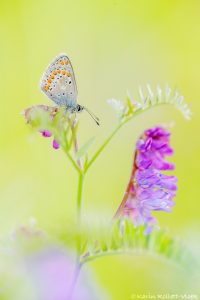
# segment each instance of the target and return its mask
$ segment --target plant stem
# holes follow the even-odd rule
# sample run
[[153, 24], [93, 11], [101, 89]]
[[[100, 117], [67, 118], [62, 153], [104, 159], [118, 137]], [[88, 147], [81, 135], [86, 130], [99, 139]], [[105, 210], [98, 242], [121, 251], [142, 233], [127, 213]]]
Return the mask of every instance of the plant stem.
[[111, 133], [105, 141], [100, 147], [91, 159], [87, 165], [85, 169], [85, 174], [91, 166], [104, 149], [109, 143], [111, 140], [122, 126], [124, 125], [136, 116], [140, 114], [140, 113], [144, 111], [142, 109], [138, 109], [138, 110], [131, 115], [132, 116], [126, 117], [126, 119], [122, 121], [121, 121]]
[[78, 186], [77, 201], [77, 222], [80, 227], [81, 224], [81, 215], [82, 199], [83, 184], [84, 178], [84, 174], [82, 173], [79, 174], [78, 182]]
[[[68, 147], [67, 149], [67, 145], [62, 143], [61, 141], [60, 144], [63, 150], [67, 156], [69, 160], [77, 172], [80, 173], [80, 170], [79, 166], [73, 158], [70, 153]], [[59, 139], [56, 134], [57, 141], [58, 140], [59, 142]]]
[[[117, 126], [111, 133], [105, 141], [100, 147], [91, 159], [85, 168], [85, 174], [91, 166], [104, 149], [109, 143], [111, 140], [115, 135], [121, 127], [130, 121], [135, 117], [139, 115], [139, 114], [144, 112], [156, 106], [156, 104], [148, 107], [144, 109], [141, 108], [137, 110], [130, 115], [131, 116], [126, 116], [126, 118], [122, 121]], [[159, 103], [159, 105], [166, 104], [168, 103]]]
[[[77, 119], [74, 119], [74, 120], [71, 126], [72, 133], [74, 137], [74, 147], [75, 155], [78, 151], [79, 147], [78, 139], [76, 134], [76, 130], [75, 129], [78, 124], [76, 123], [78, 123]], [[79, 167], [80, 171], [81, 169], [82, 171], [83, 167], [81, 159], [77, 159], [77, 163]]]
[[[81, 231], [80, 233], [81, 227], [81, 217], [82, 199], [83, 186], [84, 176], [83, 167], [81, 159], [77, 159], [77, 163], [79, 171], [78, 183], [77, 202], [77, 228], [78, 232], [77, 245], [77, 260], [79, 264], [79, 257], [81, 249]], [[75, 118], [71, 127], [73, 135], [74, 135], [74, 147], [75, 155], [78, 151], [79, 147], [78, 139], [76, 134], [74, 131], [77, 124], [77, 122]]]
[[77, 246], [76, 261], [76, 265], [74, 273], [73, 278], [72, 284], [70, 289], [68, 299], [70, 300], [73, 294], [78, 277], [81, 269], [80, 257], [81, 251], [81, 214], [82, 196], [83, 186], [84, 174], [81, 172], [79, 172], [78, 183], [77, 202]]
[[[77, 213], [77, 247], [76, 260], [76, 264], [74, 273], [71, 287], [69, 291], [68, 299], [70, 300], [72, 298], [73, 294], [77, 281], [81, 268], [80, 258], [81, 250], [81, 216], [82, 200], [83, 188], [84, 174], [81, 159], [77, 159], [76, 163], [69, 153], [67, 153], [67, 154], [68, 156], [71, 161], [78, 172], [78, 182], [77, 201], [76, 205]], [[74, 142], [74, 150], [75, 154], [77, 152], [79, 147], [78, 143], [78, 139], [76, 134], [75, 131], [75, 126], [77, 125], [76, 118], [71, 126]]]
[[113, 137], [118, 131], [122, 126], [125, 123], [120, 123], [111, 133], [105, 141], [100, 147], [94, 155], [87, 165], [85, 169], [85, 174], [91, 166], [100, 154], [111, 140]]
[[120, 249], [118, 250], [110, 250], [93, 254], [82, 258], [81, 263], [81, 265], [85, 265], [84, 264], [102, 257], [108, 256], [119, 255], [130, 254], [130, 255], [134, 254], [138, 254], [138, 255], [143, 253], [147, 253], [149, 252], [142, 249], [138, 248], [135, 249], [131, 250]]
[[68, 300], [72, 299], [75, 287], [80, 273], [82, 265], [81, 264], [77, 264], [76, 268], [75, 269], [74, 274], [71, 285], [69, 291], [68, 297], [67, 298]]
[[65, 151], [66, 154], [72, 164], [76, 170], [80, 175], [81, 171], [79, 167], [74, 160], [68, 151]]
[[[131, 187], [133, 186], [133, 182], [136, 170], [138, 169], [136, 164], [137, 152], [136, 150], [134, 154], [133, 165], [130, 178], [125, 192], [122, 200], [114, 216], [114, 220], [115, 219], [121, 216], [122, 213], [123, 215], [123, 211], [125, 206], [128, 199], [128, 197], [130, 194]], [[133, 194], [133, 191], [132, 192]]]

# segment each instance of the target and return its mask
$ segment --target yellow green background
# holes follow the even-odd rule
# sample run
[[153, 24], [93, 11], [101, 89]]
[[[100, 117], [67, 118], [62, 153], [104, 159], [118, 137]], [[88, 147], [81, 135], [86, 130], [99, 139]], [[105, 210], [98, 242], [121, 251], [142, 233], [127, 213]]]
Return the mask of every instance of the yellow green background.
[[[185, 121], [179, 112], [171, 107], [158, 107], [138, 117], [121, 130], [90, 171], [85, 183], [84, 198], [84, 215], [86, 219], [110, 219], [119, 204], [129, 177], [134, 146], [138, 136], [145, 128], [159, 124], [175, 122], [172, 128], [172, 144], [175, 150], [173, 161], [176, 165], [176, 174], [179, 180], [179, 188], [173, 213], [161, 213], [157, 214], [161, 226], [169, 229], [171, 233], [184, 240], [194, 253], [199, 251], [199, 219], [200, 211], [199, 192], [200, 143], [199, 139], [200, 85], [200, 2], [196, 0], [140, 0], [101, 0], [66, 0], [4, 1], [0, 0], [0, 77], [1, 106], [0, 113], [0, 235], [11, 232], [15, 227], [27, 222], [32, 215], [38, 220], [38, 224], [46, 230], [52, 233], [58, 226], [69, 226], [75, 215], [75, 203], [77, 176], [61, 150], [55, 151], [51, 148], [51, 141], [30, 132], [20, 113], [24, 108], [37, 104], [52, 104], [39, 90], [39, 80], [46, 67], [57, 54], [65, 52], [71, 58], [76, 76], [79, 94], [78, 102], [87, 106], [101, 118], [101, 126], [97, 127], [86, 113], [81, 114], [79, 136], [82, 143], [93, 135], [97, 136], [89, 154], [94, 152], [114, 126], [116, 121], [112, 109], [105, 101], [110, 98], [124, 99], [127, 91], [136, 99], [138, 85], [149, 83], [154, 86], [168, 82], [170, 86], [177, 87], [191, 105], [193, 117], [190, 122]], [[104, 258], [90, 264], [100, 285], [109, 294], [109, 299], [120, 300], [131, 299], [131, 294], [144, 293], [177, 293], [186, 292], [195, 293], [199, 292], [198, 283], [187, 272], [172, 264], [150, 257], [125, 257]]]

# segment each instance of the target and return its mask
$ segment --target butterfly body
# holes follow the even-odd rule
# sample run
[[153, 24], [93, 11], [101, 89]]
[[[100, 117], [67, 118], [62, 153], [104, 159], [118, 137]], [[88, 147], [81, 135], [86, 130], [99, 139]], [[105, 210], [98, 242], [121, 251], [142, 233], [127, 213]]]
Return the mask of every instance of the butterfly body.
[[77, 103], [77, 88], [74, 74], [72, 66], [70, 60], [66, 54], [60, 54], [60, 55], [53, 60], [53, 61], [47, 68], [41, 79], [40, 88], [47, 96], [49, 98], [56, 103], [57, 106], [64, 107], [67, 112], [74, 113], [80, 112], [85, 109], [92, 117], [96, 122], [99, 126], [99, 121], [97, 117], [95, 117], [86, 107], [82, 106]]

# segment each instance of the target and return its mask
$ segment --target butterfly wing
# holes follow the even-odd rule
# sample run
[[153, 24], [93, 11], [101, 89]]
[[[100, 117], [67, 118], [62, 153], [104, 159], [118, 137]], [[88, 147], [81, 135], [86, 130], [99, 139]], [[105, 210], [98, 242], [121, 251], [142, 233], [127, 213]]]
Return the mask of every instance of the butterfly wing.
[[70, 61], [66, 54], [60, 54], [48, 67], [42, 77], [40, 85], [41, 90], [52, 100], [59, 106], [74, 107], [76, 106], [77, 96], [77, 90], [75, 78], [72, 66]]

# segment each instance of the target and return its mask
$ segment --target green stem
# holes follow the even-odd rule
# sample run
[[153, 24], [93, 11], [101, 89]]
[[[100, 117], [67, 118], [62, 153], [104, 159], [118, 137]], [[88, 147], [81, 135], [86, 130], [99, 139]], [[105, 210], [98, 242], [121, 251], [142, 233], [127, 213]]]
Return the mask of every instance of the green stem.
[[85, 174], [94, 162], [104, 149], [111, 140], [113, 137], [118, 131], [122, 126], [125, 123], [120, 123], [111, 133], [105, 141], [100, 147], [91, 159], [87, 165], [85, 169]]
[[65, 151], [66, 154], [72, 164], [76, 170], [80, 175], [81, 171], [77, 164], [74, 160], [70, 153], [67, 151]]
[[71, 285], [69, 289], [69, 293], [67, 299], [70, 300], [72, 299], [74, 292], [77, 282], [81, 269], [82, 265], [78, 262], [78, 264], [76, 265], [74, 273], [73, 278]]
[[84, 264], [95, 260], [99, 258], [107, 256], [120, 255], [128, 254], [131, 255], [136, 254], [149, 253], [149, 252], [142, 249], [138, 249], [130, 250], [121, 249], [119, 250], [111, 250], [103, 252], [95, 253], [97, 254], [88, 255], [87, 257], [83, 257], [80, 262], [81, 265], [85, 265]]
[[[100, 147], [91, 159], [85, 168], [85, 174], [88, 170], [104, 149], [109, 143], [121, 127], [127, 123], [135, 117], [139, 115], [141, 113], [145, 111], [141, 108], [134, 112], [133, 113], [132, 115], [128, 116], [122, 121], [117, 126], [111, 133], [105, 141]], [[148, 107], [144, 110], [146, 111], [152, 107], [151, 105], [150, 107]]]
[[78, 186], [77, 201], [77, 228], [78, 232], [77, 247], [77, 255], [81, 254], [80, 253], [81, 247], [81, 231], [80, 233], [81, 227], [81, 217], [82, 199], [83, 185], [84, 179], [84, 175], [81, 171], [79, 174], [78, 182]]
[[[78, 173], [78, 184], [77, 199], [77, 203], [76, 207], [77, 211], [77, 244], [76, 263], [74, 275], [74, 276], [71, 287], [70, 288], [69, 294], [68, 296], [69, 300], [73, 297], [73, 294], [76, 284], [81, 268], [80, 260], [81, 248], [81, 242], [82, 244], [81, 237], [81, 216], [82, 200], [83, 188], [84, 174], [81, 160], [79, 158], [76, 163], [73, 158], [67, 150], [66, 154]], [[75, 154], [78, 150], [78, 140], [75, 131], [76, 121], [75, 119], [71, 127], [74, 143], [74, 148]]]

